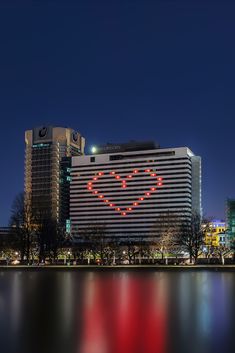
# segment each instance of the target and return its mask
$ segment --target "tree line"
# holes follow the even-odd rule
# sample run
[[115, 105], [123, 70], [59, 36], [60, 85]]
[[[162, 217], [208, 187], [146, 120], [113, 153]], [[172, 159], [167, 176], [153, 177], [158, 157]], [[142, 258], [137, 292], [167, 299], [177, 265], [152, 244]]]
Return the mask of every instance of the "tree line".
[[26, 199], [25, 193], [20, 193], [15, 199], [12, 206], [10, 221], [9, 223], [10, 229], [9, 235], [0, 237], [0, 249], [5, 255], [5, 257], [10, 257], [17, 253], [20, 257], [20, 261], [28, 263], [32, 261], [44, 262], [47, 258], [51, 262], [55, 262], [60, 252], [67, 240], [67, 236], [64, 229], [52, 218], [48, 216], [45, 212], [39, 210], [35, 213], [32, 212], [29, 194]]
[[108, 264], [112, 264], [114, 257], [117, 263], [126, 259], [129, 264], [140, 263], [144, 261], [147, 263], [155, 263], [157, 260], [167, 265], [170, 259], [178, 260], [187, 257], [190, 264], [197, 264], [199, 257], [203, 257], [208, 264], [213, 259], [217, 259], [223, 264], [226, 257], [230, 256], [234, 253], [233, 246], [230, 247], [222, 245], [216, 247], [210, 246], [205, 246], [205, 236], [210, 230], [210, 221], [202, 218], [197, 212], [193, 212], [189, 218], [183, 221], [179, 221], [179, 216], [168, 212], [158, 217], [147, 241], [145, 237], [138, 237], [138, 240], [124, 235], [123, 237], [108, 237], [105, 228], [105, 224], [100, 223], [92, 224], [88, 227], [82, 229], [79, 233], [79, 238], [81, 242], [78, 246], [78, 252], [81, 251], [81, 244], [83, 244], [83, 254], [88, 254], [95, 262], [98, 255], [102, 263]]
[[138, 240], [124, 235], [123, 237], [109, 236], [104, 223], [94, 223], [89, 226], [78, 231], [77, 241], [73, 241], [67, 233], [65, 229], [58, 224], [55, 220], [39, 210], [33, 215], [30, 203], [30, 195], [26, 199], [24, 193], [20, 193], [15, 199], [12, 206], [10, 222], [11, 233], [7, 236], [1, 236], [0, 241], [0, 250], [6, 258], [11, 258], [14, 253], [19, 254], [20, 262], [25, 263], [41, 263], [47, 260], [51, 263], [57, 263], [60, 255], [68, 257], [77, 263], [87, 264], [94, 263], [105, 264], [110, 265], [119, 263], [140, 264], [144, 261], [148, 263], [155, 263], [158, 261], [167, 264], [172, 257], [176, 260], [183, 257], [188, 257], [190, 263], [197, 263], [199, 257], [203, 256], [209, 264], [211, 258], [217, 258], [223, 264], [226, 257], [230, 256], [234, 253], [233, 246], [229, 248], [225, 246], [211, 247], [205, 247], [204, 239], [206, 234], [209, 230], [209, 220], [202, 220], [200, 215], [194, 211], [187, 220], [179, 222], [178, 216], [168, 212], [161, 215], [153, 226], [152, 231], [148, 240], [143, 237], [139, 237]]

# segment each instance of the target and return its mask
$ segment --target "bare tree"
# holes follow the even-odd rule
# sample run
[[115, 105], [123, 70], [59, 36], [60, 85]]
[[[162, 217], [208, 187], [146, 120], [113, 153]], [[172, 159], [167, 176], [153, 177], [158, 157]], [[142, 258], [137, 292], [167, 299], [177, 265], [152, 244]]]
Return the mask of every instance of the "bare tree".
[[30, 195], [26, 195], [23, 193], [21, 193], [14, 199], [11, 211], [10, 226], [12, 227], [12, 231], [16, 236], [18, 240], [18, 244], [21, 255], [22, 262], [25, 256], [27, 261], [29, 263], [31, 246], [32, 242], [32, 238], [35, 232], [36, 227], [35, 224], [35, 219], [32, 213], [30, 203]]
[[220, 259], [222, 265], [224, 265], [225, 261], [225, 258], [230, 256], [232, 254], [232, 250], [224, 245], [220, 245], [220, 246], [215, 247], [213, 253], [214, 255]]
[[198, 258], [198, 257], [202, 251], [202, 247], [204, 243], [204, 239], [205, 235], [209, 228], [209, 223], [206, 219], [202, 221], [201, 216], [198, 212], [193, 212], [188, 220], [183, 222], [181, 226], [181, 228], [179, 236], [179, 243], [182, 248], [183, 249], [189, 253], [190, 261], [190, 263], [196, 263]]
[[49, 258], [50, 261], [53, 262], [57, 261], [59, 251], [62, 247], [66, 238], [66, 233], [63, 227], [59, 225], [55, 219], [50, 218], [47, 214], [39, 213], [37, 219], [37, 237], [39, 257], [39, 261], [45, 261], [46, 258]]
[[157, 218], [153, 230], [154, 246], [157, 252], [161, 253], [162, 260], [165, 259], [165, 264], [168, 264], [168, 254], [174, 251], [178, 245], [178, 237], [180, 228], [179, 225], [179, 221], [178, 216], [170, 212], [168, 212], [163, 214]]
[[80, 236], [83, 242], [85, 242], [87, 248], [92, 255], [94, 261], [96, 261], [98, 256], [100, 257], [101, 263], [104, 263], [104, 260], [107, 255], [107, 253], [109, 245], [106, 234], [106, 229], [104, 224], [100, 223], [94, 223], [89, 226], [80, 230]]
[[126, 242], [125, 240], [126, 246], [124, 247], [123, 254], [123, 255], [127, 254], [129, 264], [135, 263], [136, 262], [136, 258], [139, 253], [139, 262], [141, 262], [140, 257], [140, 248], [139, 244], [135, 243], [137, 242], [135, 241], [128, 236]]

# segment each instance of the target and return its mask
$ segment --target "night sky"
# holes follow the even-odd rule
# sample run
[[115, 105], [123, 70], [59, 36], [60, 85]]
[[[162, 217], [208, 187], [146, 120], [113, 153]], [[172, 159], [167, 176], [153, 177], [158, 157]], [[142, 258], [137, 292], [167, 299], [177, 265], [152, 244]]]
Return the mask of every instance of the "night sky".
[[124, 142], [132, 139], [158, 141], [162, 147], [174, 147], [187, 146], [202, 157], [203, 175], [203, 209], [207, 217], [225, 218], [225, 198], [235, 196], [235, 185], [234, 181], [235, 167], [234, 139], [235, 129], [235, 1], [195, 0], [180, 1], [154, 0], [99, 0], [23, 1], [0, 0], [0, 110], [1, 124], [0, 225], [7, 225], [14, 196], [23, 189], [24, 167], [24, 130], [44, 124], [72, 127], [80, 131], [86, 139], [87, 153], [92, 145], [109, 142]]

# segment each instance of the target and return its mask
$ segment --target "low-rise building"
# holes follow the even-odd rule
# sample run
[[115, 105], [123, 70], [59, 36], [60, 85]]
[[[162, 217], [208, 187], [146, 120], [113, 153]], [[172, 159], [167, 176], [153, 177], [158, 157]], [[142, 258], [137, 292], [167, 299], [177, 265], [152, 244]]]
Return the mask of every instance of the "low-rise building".
[[212, 247], [217, 247], [221, 245], [227, 245], [226, 232], [226, 224], [224, 221], [218, 220], [214, 220], [210, 222], [208, 232], [206, 232], [205, 240], [205, 245], [207, 248]]

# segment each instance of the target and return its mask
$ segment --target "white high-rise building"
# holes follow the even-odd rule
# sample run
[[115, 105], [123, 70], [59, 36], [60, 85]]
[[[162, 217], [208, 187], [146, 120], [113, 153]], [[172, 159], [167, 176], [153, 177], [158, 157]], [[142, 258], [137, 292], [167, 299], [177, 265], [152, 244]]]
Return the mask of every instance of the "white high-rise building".
[[158, 221], [165, 215], [171, 215], [175, 222], [181, 222], [190, 218], [193, 211], [201, 213], [201, 158], [193, 154], [187, 147], [177, 148], [160, 148], [151, 143], [133, 143], [128, 144], [116, 145], [111, 144], [92, 150], [96, 153], [90, 155], [73, 157], [71, 174], [72, 178], [70, 190], [70, 213], [72, 236], [79, 237], [87, 228], [100, 224], [105, 227], [105, 232], [110, 236], [129, 238], [150, 239], [157, 230]]

